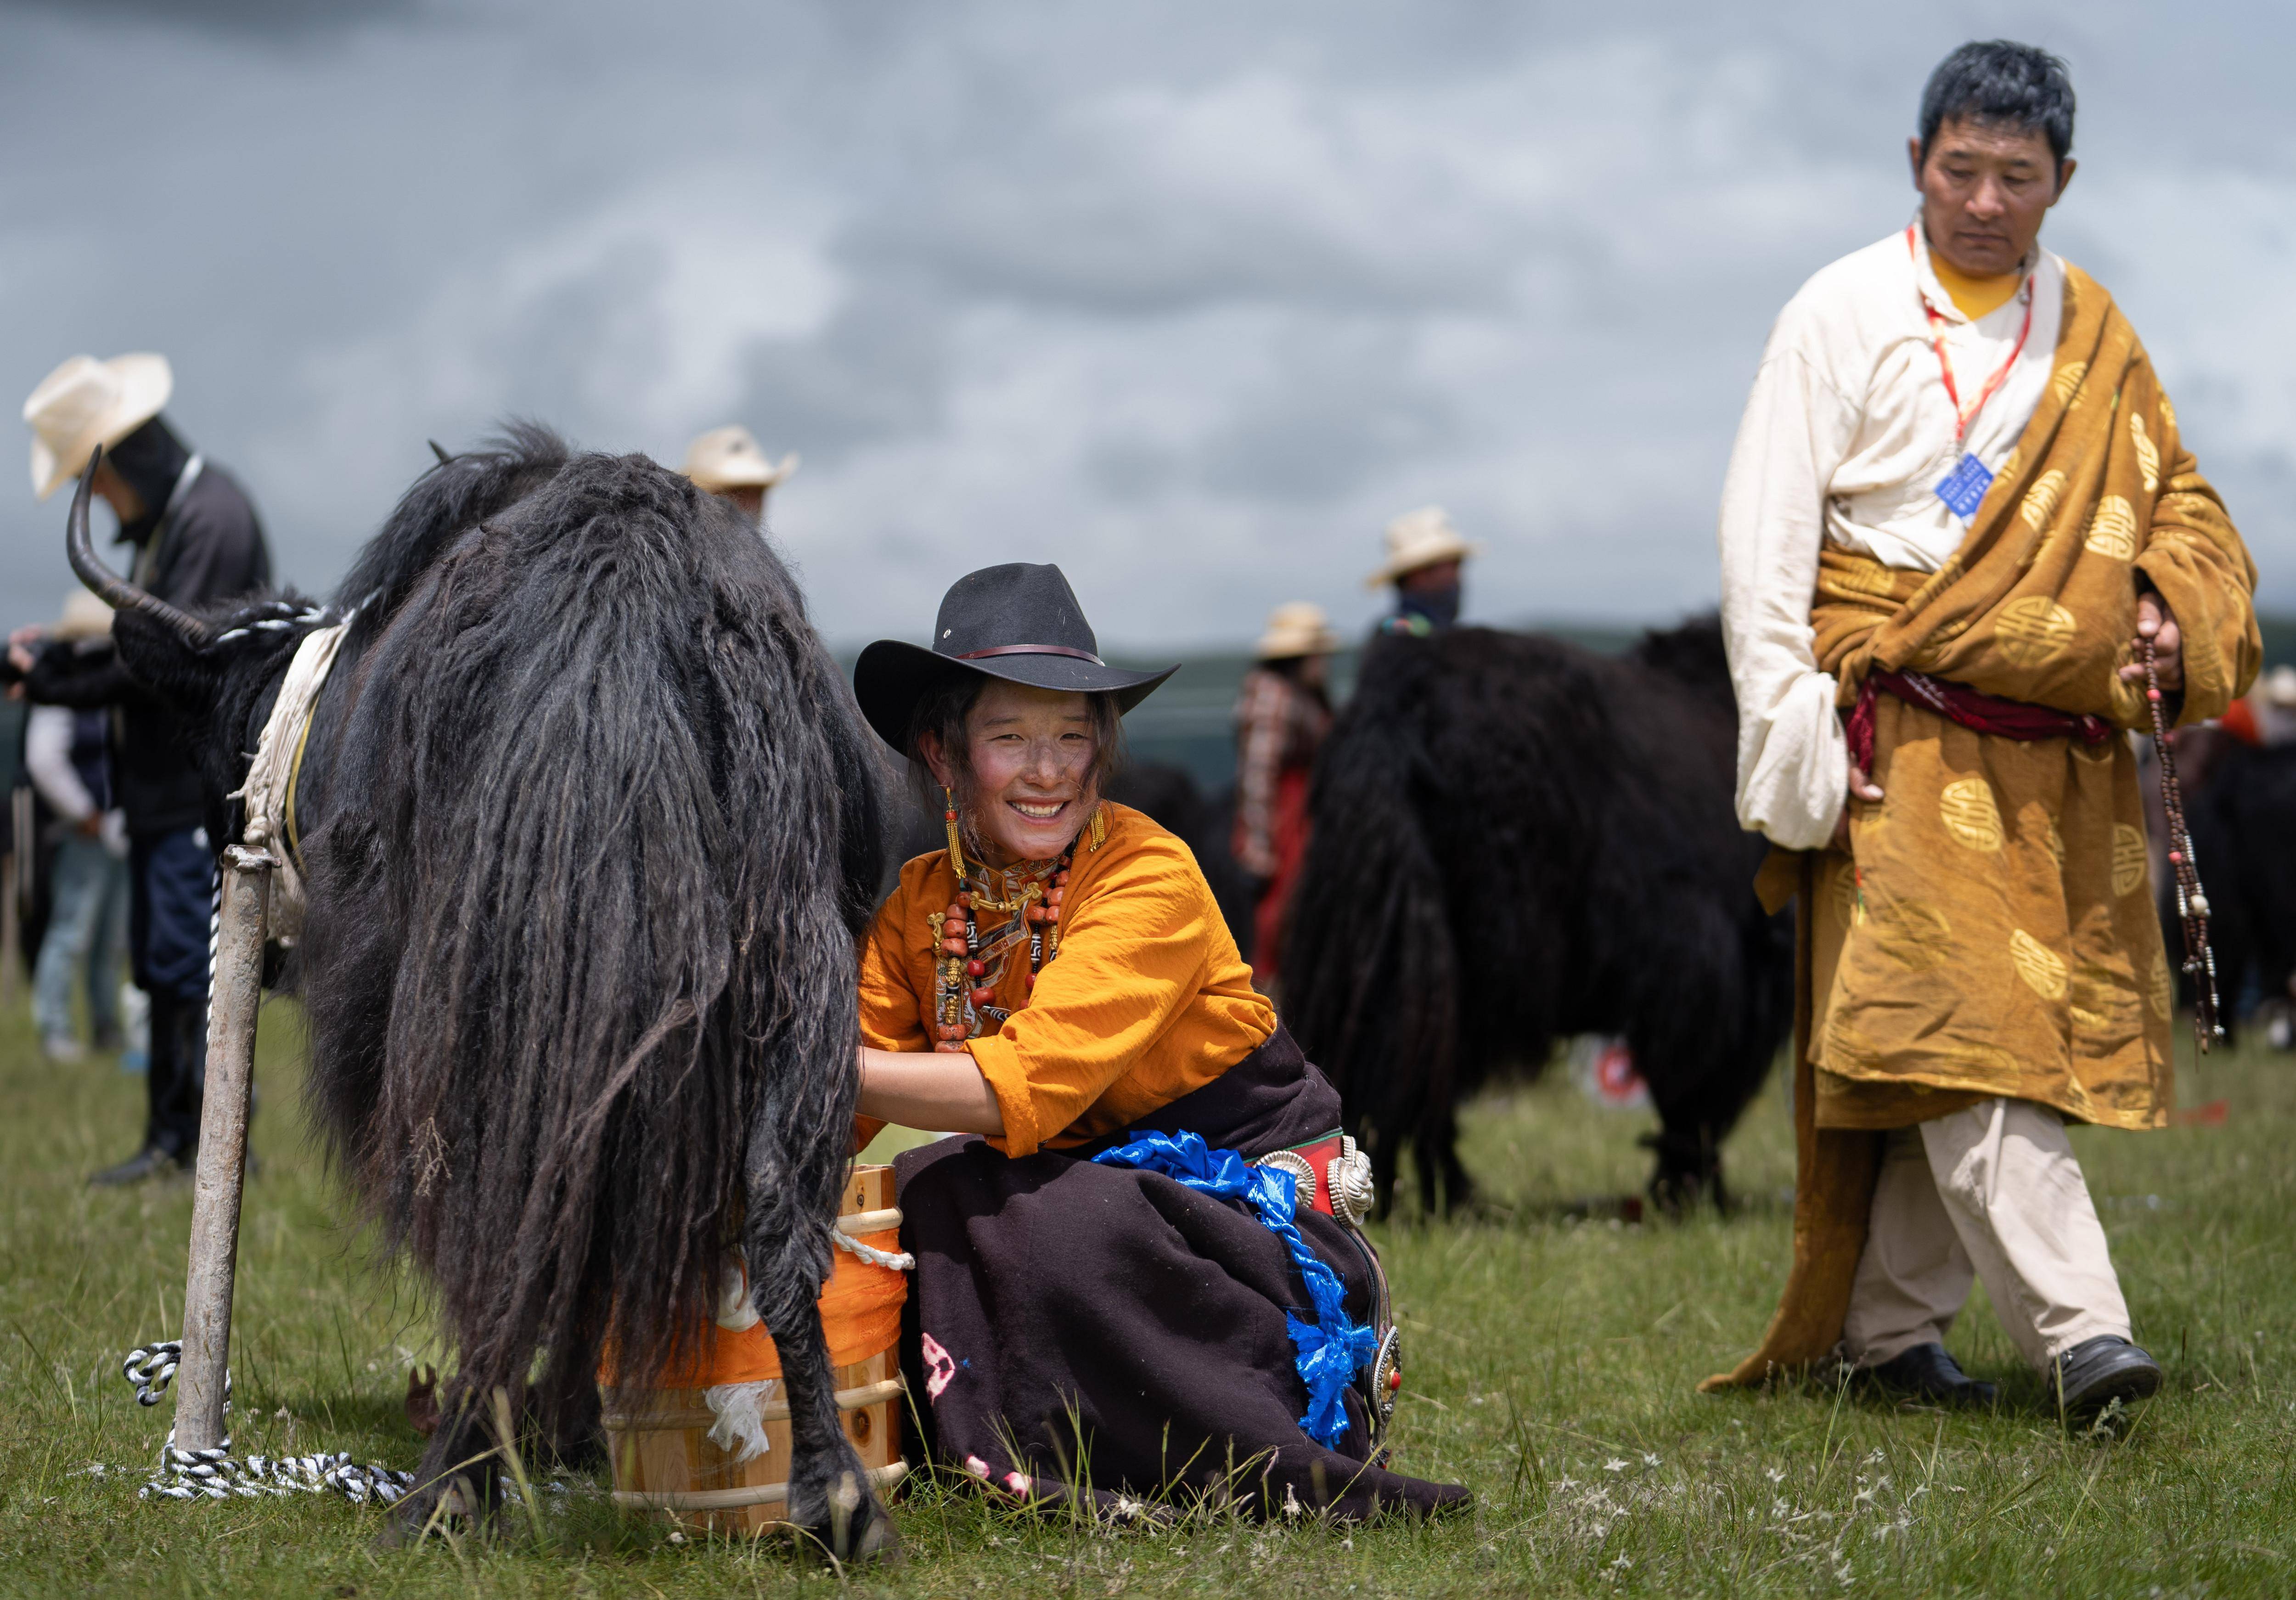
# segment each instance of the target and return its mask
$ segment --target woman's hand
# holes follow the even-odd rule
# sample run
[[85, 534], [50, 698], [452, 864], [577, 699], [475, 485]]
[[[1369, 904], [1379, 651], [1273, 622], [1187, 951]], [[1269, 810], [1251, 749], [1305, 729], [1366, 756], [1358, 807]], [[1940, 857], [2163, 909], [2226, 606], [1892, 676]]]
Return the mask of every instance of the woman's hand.
[[859, 1109], [861, 1115], [922, 1130], [1002, 1136], [1004, 1130], [1001, 1107], [970, 1052], [892, 1052], [861, 1046], [857, 1052], [862, 1082]]

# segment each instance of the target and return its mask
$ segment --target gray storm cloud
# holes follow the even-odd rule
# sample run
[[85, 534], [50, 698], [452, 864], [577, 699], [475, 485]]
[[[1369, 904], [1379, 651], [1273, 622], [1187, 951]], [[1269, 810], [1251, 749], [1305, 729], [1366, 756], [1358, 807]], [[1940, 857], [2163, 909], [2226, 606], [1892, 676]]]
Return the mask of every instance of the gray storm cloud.
[[[676, 457], [692, 432], [735, 419], [807, 464], [775, 497], [775, 523], [833, 638], [918, 632], [952, 577], [999, 559], [1060, 560], [1111, 639], [1146, 644], [1242, 638], [1275, 601], [1308, 597], [1359, 623], [1382, 521], [1433, 499], [1488, 547], [1470, 601], [1476, 616], [1659, 618], [1710, 599], [1713, 502], [1741, 401], [1771, 316], [1804, 276], [1910, 213], [1902, 145], [1926, 69], [1972, 30], [2031, 38], [2067, 54], [2081, 94], [2080, 175], [2045, 237], [2114, 288], [2149, 343], [2198, 453], [2257, 549], [2267, 604], [2296, 604], [2288, 503], [2296, 317], [2281, 289], [2296, 211], [2296, 124], [2270, 74], [2296, 29], [2281, 8], [1645, 6], [1558, 12], [1470, 4], [71, 4], [0, 5], [0, 369], [22, 394], [62, 356], [152, 348], [175, 361], [182, 429], [254, 488], [286, 578], [323, 590], [427, 455], [422, 440], [472, 441], [507, 414], [536, 415], [591, 447]], [[37, 505], [21, 477], [0, 491], [0, 587], [12, 621], [52, 614], [64, 589], [61, 501]]]

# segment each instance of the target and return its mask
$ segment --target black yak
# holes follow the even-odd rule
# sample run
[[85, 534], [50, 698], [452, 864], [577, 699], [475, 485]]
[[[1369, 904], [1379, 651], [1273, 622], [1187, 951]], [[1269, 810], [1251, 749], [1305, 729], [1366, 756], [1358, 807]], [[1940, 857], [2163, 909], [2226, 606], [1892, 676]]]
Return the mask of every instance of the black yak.
[[[643, 1372], [706, 1326], [729, 1246], [743, 1250], [757, 1309], [778, 1347], [793, 1416], [789, 1515], [842, 1556], [890, 1547], [891, 1528], [841, 1430], [818, 1309], [858, 1088], [855, 940], [873, 907], [884, 825], [874, 745], [783, 564], [731, 507], [643, 456], [575, 454], [542, 429], [521, 425], [488, 450], [447, 458], [418, 480], [355, 563], [334, 609], [354, 619], [308, 727], [290, 819], [309, 889], [297, 977], [310, 1014], [309, 1114], [387, 1247], [406, 1252], [430, 1278], [459, 1366], [400, 1523], [420, 1525], [458, 1471], [489, 1449], [485, 1417], [497, 1390], [562, 1440], [595, 1422], [601, 1350]], [[320, 619], [290, 596], [191, 619], [105, 571], [88, 544], [84, 485], [70, 529], [75, 570], [118, 609], [114, 635], [128, 669], [183, 710], [214, 803], [238, 788], [295, 644]], [[497, 1480], [482, 1461], [472, 1493], [492, 1505]]]
[[1581, 1032], [1624, 1034], [1660, 1116], [1652, 1196], [1672, 1208], [1708, 1193], [1724, 1202], [1718, 1146], [1751, 1098], [1792, 1023], [1791, 919], [1765, 915], [1751, 887], [1765, 846], [1736, 825], [1734, 803], [1735, 711], [1718, 622], [1710, 617], [1644, 636], [1622, 658], [1608, 658], [1549, 637], [1473, 628], [1375, 641], [1321, 757], [1311, 792], [1312, 838], [1292, 914], [1283, 999], [1287, 1024], [1341, 1092], [1351, 1130], [1373, 1157], [1382, 1207], [1391, 1201], [1399, 1150], [1411, 1146], [1424, 1207], [1461, 1204], [1472, 1188], [1456, 1153], [1456, 1108], [1498, 1072], [1538, 1073], [1558, 1038]]

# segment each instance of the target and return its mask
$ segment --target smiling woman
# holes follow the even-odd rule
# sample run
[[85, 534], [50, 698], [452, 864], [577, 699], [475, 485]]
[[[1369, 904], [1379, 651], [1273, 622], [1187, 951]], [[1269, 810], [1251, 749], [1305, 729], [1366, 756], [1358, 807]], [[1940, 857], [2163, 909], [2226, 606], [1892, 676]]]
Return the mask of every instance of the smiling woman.
[[866, 717], [943, 806], [947, 845], [909, 862], [864, 942], [861, 968], [861, 1139], [882, 1120], [985, 1136], [908, 1151], [897, 1162], [902, 1247], [917, 1259], [902, 1350], [929, 1449], [1007, 1493], [1030, 1500], [1084, 1494], [1114, 1512], [1129, 1497], [1171, 1500], [1218, 1494], [1258, 1514], [1300, 1506], [1357, 1517], [1390, 1506], [1430, 1510], [1465, 1499], [1464, 1491], [1388, 1473], [1379, 1443], [1400, 1377], [1378, 1259], [1357, 1228], [1357, 1161], [1339, 1134], [1338, 1096], [1275, 1020], [1186, 846], [1140, 813], [1101, 799], [1125, 712], [1170, 675], [1108, 667], [1066, 579], [1054, 566], [1007, 565], [970, 574], [944, 598], [931, 648], [881, 640], [856, 665], [856, 690]]

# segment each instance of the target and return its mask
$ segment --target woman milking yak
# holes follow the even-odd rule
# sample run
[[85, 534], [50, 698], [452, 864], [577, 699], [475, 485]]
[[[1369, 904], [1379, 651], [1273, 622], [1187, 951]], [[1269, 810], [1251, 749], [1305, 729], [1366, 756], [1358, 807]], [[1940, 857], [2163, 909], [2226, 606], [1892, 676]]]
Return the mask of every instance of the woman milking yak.
[[1400, 1378], [1384, 1280], [1356, 1220], [1369, 1202], [1368, 1172], [1340, 1133], [1340, 1100], [1259, 994], [1188, 848], [1143, 814], [1099, 798], [1119, 750], [1119, 718], [1171, 675], [1108, 667], [1067, 580], [1054, 565], [1006, 564], [965, 576], [944, 597], [931, 648], [881, 640], [858, 659], [855, 686], [863, 712], [944, 809], [947, 847], [909, 861], [864, 940], [860, 962], [862, 1139], [889, 1122], [964, 1134], [904, 1153], [896, 1161], [903, 1249], [916, 1258], [901, 1348], [928, 1449], [1002, 1490], [1033, 1500], [1088, 1491], [1100, 1507], [1210, 1498], [1257, 1515], [1437, 1509], [1466, 1501], [1466, 1490], [1387, 1472], [1382, 1440]]

